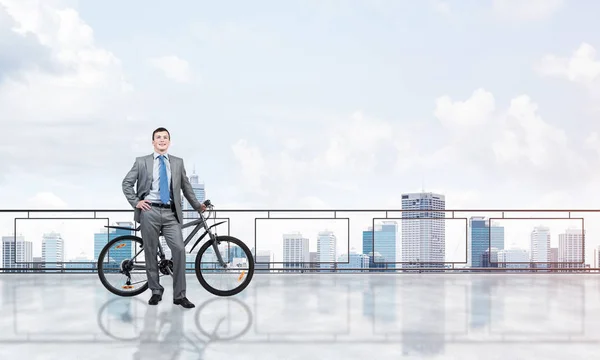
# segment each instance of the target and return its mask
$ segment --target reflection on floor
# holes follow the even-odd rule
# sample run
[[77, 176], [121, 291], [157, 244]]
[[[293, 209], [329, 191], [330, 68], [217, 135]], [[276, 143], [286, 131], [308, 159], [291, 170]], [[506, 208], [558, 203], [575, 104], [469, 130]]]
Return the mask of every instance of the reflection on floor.
[[191, 274], [188, 278], [188, 297], [197, 304], [195, 309], [188, 310], [171, 304], [171, 279], [161, 280], [166, 290], [164, 300], [157, 306], [148, 306], [149, 291], [135, 298], [123, 298], [112, 295], [102, 287], [96, 275], [0, 274], [0, 359], [145, 359], [381, 359], [567, 359], [591, 359], [600, 357], [600, 276], [591, 274], [568, 275], [528, 274], [435, 274], [394, 275], [390, 274], [280, 275], [257, 274], [245, 292], [233, 298], [219, 298], [206, 293]]

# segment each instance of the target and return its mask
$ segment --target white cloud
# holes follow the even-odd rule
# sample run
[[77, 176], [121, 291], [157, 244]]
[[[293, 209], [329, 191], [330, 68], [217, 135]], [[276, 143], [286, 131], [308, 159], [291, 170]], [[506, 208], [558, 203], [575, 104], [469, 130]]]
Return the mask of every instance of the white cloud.
[[534, 68], [540, 75], [550, 77], [555, 77], [564, 79], [587, 86], [597, 83], [600, 78], [600, 59], [597, 59], [597, 53], [594, 47], [587, 43], [582, 43], [577, 50], [573, 53], [571, 57], [562, 57], [550, 54], [546, 55], [536, 64]]
[[[34, 65], [15, 69], [0, 84], [0, 106], [2, 113], [0, 124], [10, 124], [12, 135], [0, 144], [0, 152], [10, 151], [9, 166], [17, 171], [26, 172], [30, 171], [45, 172], [49, 177], [56, 174], [69, 175], [80, 173], [83, 169], [102, 171], [123, 161], [119, 155], [135, 146], [129, 137], [138, 124], [128, 116], [137, 112], [133, 106], [136, 94], [123, 71], [121, 62], [115, 54], [97, 45], [92, 28], [82, 20], [77, 11], [67, 7], [52, 7], [57, 2], [8, 0], [0, 0], [14, 25], [9, 29], [2, 28], [0, 36], [27, 36], [44, 52], [48, 54], [50, 65], [43, 59], [31, 58]], [[61, 161], [49, 161], [40, 154], [59, 156]]]
[[187, 83], [191, 81], [192, 75], [191, 69], [189, 63], [185, 60], [177, 56], [173, 55], [166, 56], [153, 58], [149, 60], [150, 64], [163, 72], [166, 77], [177, 82], [183, 83]]
[[[234, 148], [248, 190], [262, 196], [261, 201], [288, 206], [295, 205], [309, 193], [317, 203], [354, 203], [353, 199], [368, 199], [371, 204], [399, 204], [397, 194], [405, 191], [418, 191], [422, 181], [427, 191], [434, 188], [447, 195], [457, 204], [476, 205], [485, 192], [486, 203], [495, 202], [510, 206], [498, 191], [515, 185], [526, 186], [537, 185], [536, 191], [547, 189], [563, 189], [585, 183], [594, 170], [569, 138], [565, 130], [544, 120], [538, 112], [538, 105], [527, 95], [515, 96], [504, 110], [498, 105], [494, 95], [485, 89], [477, 89], [466, 99], [453, 99], [447, 95], [440, 96], [435, 102], [433, 113], [441, 126], [432, 126], [421, 119], [422, 128], [371, 117], [359, 111], [345, 118], [331, 117], [315, 126], [307, 122], [303, 141], [288, 145], [285, 127], [276, 125], [271, 129], [274, 138], [279, 135], [280, 144], [250, 145], [245, 141], [238, 142]], [[397, 195], [389, 193], [386, 189], [396, 189]], [[497, 189], [490, 195], [487, 189]]]
[[481, 88], [474, 91], [471, 97], [464, 101], [457, 101], [453, 102], [449, 96], [445, 95], [436, 99], [435, 106], [434, 115], [441, 123], [445, 127], [451, 128], [467, 126], [480, 125], [490, 120], [491, 115], [495, 109], [495, 101], [493, 95], [484, 89]]
[[538, 105], [527, 95], [519, 95], [512, 99], [506, 112], [495, 110], [493, 94], [478, 89], [468, 100], [452, 102], [446, 95], [438, 99], [434, 113], [440, 122], [448, 131], [450, 143], [445, 150], [436, 152], [426, 158], [435, 160], [439, 164], [444, 163], [455, 169], [467, 170], [469, 164], [490, 176], [496, 176], [496, 182], [508, 178], [509, 174], [518, 173], [523, 182], [530, 181], [540, 181], [546, 184], [554, 183], [563, 186], [574, 180], [581, 182], [592, 171], [590, 165], [574, 147], [576, 143], [571, 143], [565, 130], [544, 121], [538, 113]]
[[[269, 203], [295, 207], [302, 203], [320, 207], [338, 194], [350, 195], [360, 193], [360, 182], [373, 176], [392, 172], [398, 153], [396, 146], [400, 149], [405, 149], [409, 145], [401, 140], [409, 135], [404, 130], [400, 131], [389, 122], [368, 116], [359, 111], [345, 117], [330, 117], [313, 125], [307, 121], [303, 141], [292, 141], [292, 147], [288, 143], [290, 137], [286, 136], [287, 127], [274, 124], [272, 130], [276, 148], [269, 146], [269, 151], [264, 150], [266, 146], [249, 145], [246, 140], [239, 140], [232, 149], [240, 167], [243, 181], [247, 183], [248, 195], [253, 194], [263, 196], [261, 200]], [[389, 163], [389, 167], [381, 166]]]
[[562, 154], [561, 158], [573, 153], [569, 147], [565, 131], [545, 122], [537, 113], [538, 106], [526, 95], [521, 95], [511, 100], [511, 103], [504, 121], [504, 131], [501, 140], [493, 142], [493, 146], [497, 161], [505, 162], [518, 161], [526, 158], [534, 167], [547, 168], [554, 166], [557, 160], [556, 156]]
[[518, 21], [536, 21], [548, 19], [557, 12], [564, 6], [564, 0], [493, 0], [493, 9], [495, 13], [504, 18], [514, 19]]

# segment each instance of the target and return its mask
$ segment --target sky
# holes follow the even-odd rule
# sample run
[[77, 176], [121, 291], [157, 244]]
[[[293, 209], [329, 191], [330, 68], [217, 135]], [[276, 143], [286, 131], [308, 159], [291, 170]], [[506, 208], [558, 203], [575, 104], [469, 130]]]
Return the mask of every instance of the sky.
[[[3, 130], [0, 152], [5, 155], [0, 175], [1, 209], [130, 209], [121, 190], [121, 182], [136, 157], [151, 153], [151, 132], [161, 125], [171, 130], [171, 153], [183, 158], [188, 174], [195, 171], [206, 185], [207, 195], [219, 209], [399, 209], [402, 192], [432, 191], [446, 195], [448, 209], [595, 209], [600, 199], [600, 125], [600, 32], [594, 14], [600, 13], [600, 3], [562, 0], [503, 0], [345, 1], [335, 0], [239, 2], [181, 1], [176, 2], [41, 0], [0, 0], [0, 125]], [[592, 228], [598, 215], [586, 213], [591, 232], [597, 232], [588, 244], [600, 244], [600, 228]]]

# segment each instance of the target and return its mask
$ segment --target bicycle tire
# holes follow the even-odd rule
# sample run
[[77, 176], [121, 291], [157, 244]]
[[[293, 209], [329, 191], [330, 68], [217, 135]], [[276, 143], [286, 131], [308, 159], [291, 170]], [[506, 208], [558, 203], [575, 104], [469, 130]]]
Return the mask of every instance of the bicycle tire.
[[141, 237], [130, 235], [123, 235], [118, 237], [117, 237], [107, 243], [103, 248], [98, 257], [97, 267], [98, 269], [98, 275], [103, 286], [112, 293], [119, 296], [125, 297], [129, 297], [136, 296], [145, 292], [148, 288], [148, 284], [147, 280], [146, 283], [138, 289], [133, 291], [123, 291], [116, 288], [109, 284], [107, 280], [103, 270], [104, 266], [104, 258], [109, 249], [116, 243], [120, 241], [127, 240], [132, 240], [136, 242], [141, 246], [143, 245], [143, 241]]
[[[120, 337], [116, 335], [109, 331], [107, 327], [103, 324], [102, 320], [104, 313], [109, 307], [113, 303], [117, 301], [124, 301], [124, 298], [112, 298], [112, 299], [104, 303], [100, 308], [97, 314], [97, 322], [99, 327], [104, 334], [109, 337], [118, 341], [123, 341], [121, 342], [130, 341], [138, 341], [141, 335], [139, 334], [135, 336], [131, 337]], [[135, 297], [132, 301], [140, 302], [141, 305], [146, 307], [149, 306], [146, 302], [136, 298]]]
[[[218, 298], [214, 298], [210, 300], [203, 303], [197, 310], [195, 316], [195, 322], [196, 326], [200, 331], [203, 335], [210, 339], [211, 342], [216, 341], [230, 341], [239, 338], [248, 332], [253, 322], [252, 312], [249, 307], [246, 303], [240, 300], [235, 298], [231, 298], [226, 300]], [[214, 338], [213, 334], [204, 329], [201, 324], [200, 318], [202, 311], [207, 308], [214, 302], [218, 302], [219, 301], [232, 301], [240, 305], [244, 311], [245, 316], [246, 314], [247, 321], [243, 329], [236, 334], [231, 336]]]
[[207, 283], [202, 274], [201, 261], [202, 256], [207, 249], [212, 248], [212, 240], [205, 242], [199, 250], [196, 257], [195, 264], [195, 272], [198, 280], [204, 289], [215, 295], [224, 297], [236, 295], [245, 289], [249, 284], [253, 277], [254, 271], [254, 259], [247, 245], [240, 240], [234, 237], [226, 235], [217, 236], [217, 240], [225, 242], [225, 241], [233, 243], [239, 246], [244, 252], [249, 262], [248, 276], [241, 285], [231, 290], [220, 290], [214, 288]]

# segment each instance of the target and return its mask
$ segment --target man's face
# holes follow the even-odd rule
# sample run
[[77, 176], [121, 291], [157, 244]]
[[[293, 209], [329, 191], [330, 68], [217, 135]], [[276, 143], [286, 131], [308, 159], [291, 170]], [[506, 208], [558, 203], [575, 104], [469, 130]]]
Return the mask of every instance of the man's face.
[[168, 148], [170, 144], [169, 134], [165, 131], [161, 131], [163, 132], [159, 132], [155, 133], [153, 141], [154, 150], [158, 153], [166, 153]]

